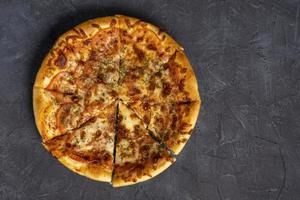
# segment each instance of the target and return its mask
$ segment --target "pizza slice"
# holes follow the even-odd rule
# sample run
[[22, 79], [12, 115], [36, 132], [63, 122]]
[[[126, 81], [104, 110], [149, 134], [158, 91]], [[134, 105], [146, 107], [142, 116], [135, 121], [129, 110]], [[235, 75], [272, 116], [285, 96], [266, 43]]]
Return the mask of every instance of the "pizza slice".
[[200, 102], [191, 102], [187, 103], [178, 103], [160, 104], [156, 104], [150, 107], [151, 117], [150, 122], [148, 128], [160, 142], [166, 144], [168, 148], [172, 150], [174, 154], [178, 155], [187, 142], [192, 133], [193, 130], [196, 123], [200, 107]]
[[116, 104], [114, 103], [106, 108], [105, 114], [100, 115], [91, 119], [78, 128], [44, 142], [44, 146], [63, 164], [71, 170], [79, 174], [95, 180], [109, 182], [111, 181], [113, 166], [113, 156], [115, 132], [115, 124]]
[[175, 160], [164, 147], [163, 147], [149, 135], [142, 122], [135, 113], [124, 105], [125, 104], [120, 103], [119, 106], [118, 132], [117, 137], [114, 169], [114, 173], [112, 183], [114, 187], [129, 185], [144, 181], [148, 179], [157, 175], [169, 167]]
[[120, 75], [119, 84], [121, 85], [120, 90], [120, 99], [126, 102], [142, 101], [142, 99], [150, 97], [151, 103], [174, 102], [181, 102], [196, 101], [200, 100], [196, 78], [192, 68], [182, 48], [171, 37], [154, 26], [133, 18], [122, 16], [118, 17], [120, 29]]
[[34, 113], [36, 121], [37, 127], [44, 141], [48, 140], [54, 137], [62, 134], [77, 127], [84, 122], [81, 117], [82, 113], [84, 112], [84, 108], [78, 103], [79, 99], [76, 95], [65, 94], [34, 87], [33, 90], [33, 99]]
[[119, 54], [119, 32], [117, 28], [112, 28], [110, 29], [100, 30], [97, 34], [90, 39], [90, 43], [91, 49], [87, 60], [80, 61], [75, 69], [74, 73], [75, 81], [78, 86], [80, 90], [85, 90], [89, 88], [96, 83], [101, 83], [107, 85], [111, 87], [116, 87], [118, 83], [119, 71], [119, 61], [120, 63]]
[[38, 73], [34, 85], [35, 87], [46, 88], [52, 90], [61, 90], [58, 92], [68, 93], [80, 89], [83, 91], [96, 82], [103, 82], [108, 84], [112, 84], [118, 80], [119, 52], [119, 32], [116, 17], [105, 17], [91, 20], [79, 25], [67, 32], [58, 39], [49, 53], [44, 60]]
[[123, 16], [118, 16], [120, 31], [120, 73], [119, 77], [120, 91], [120, 99], [127, 101], [137, 101], [148, 96], [148, 87], [150, 87], [149, 82], [151, 74], [158, 72], [168, 60], [172, 51], [179, 47], [177, 44], [166, 48], [161, 45], [164, 33], [154, 26], [134, 18]]
[[144, 127], [151, 131], [151, 132], [158, 141], [164, 144], [177, 155], [182, 150], [189, 138], [196, 123], [200, 107], [200, 101], [193, 102], [175, 103], [162, 103], [150, 104], [146, 101], [142, 102], [134, 103], [127, 104], [136, 114], [144, 123]]

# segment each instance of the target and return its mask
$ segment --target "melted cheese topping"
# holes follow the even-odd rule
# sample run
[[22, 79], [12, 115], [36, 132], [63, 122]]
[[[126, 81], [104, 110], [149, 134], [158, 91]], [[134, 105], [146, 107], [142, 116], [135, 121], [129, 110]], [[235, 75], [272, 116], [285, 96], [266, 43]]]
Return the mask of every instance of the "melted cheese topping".
[[77, 148], [81, 151], [87, 151], [95, 149], [101, 150], [105, 150], [111, 154], [113, 153], [114, 137], [114, 130], [112, 124], [109, 124], [107, 119], [105, 119], [97, 118], [94, 123], [90, 123], [82, 128], [81, 128], [77, 130], [73, 133], [75, 137], [73, 138], [72, 143], [75, 143]]

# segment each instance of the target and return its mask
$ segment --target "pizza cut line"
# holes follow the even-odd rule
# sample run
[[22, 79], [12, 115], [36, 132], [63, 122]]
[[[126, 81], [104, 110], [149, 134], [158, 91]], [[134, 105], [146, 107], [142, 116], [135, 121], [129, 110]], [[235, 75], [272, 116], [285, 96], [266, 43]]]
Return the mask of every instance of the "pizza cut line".
[[45, 58], [37, 75], [33, 88], [33, 103], [35, 120], [45, 148], [65, 166], [76, 173], [98, 181], [110, 182], [115, 187], [130, 185], [147, 180], [159, 174], [169, 167], [175, 160], [174, 154], [178, 155], [189, 139], [196, 123], [201, 104], [196, 77], [182, 47], [168, 35], [153, 25], [131, 17], [117, 15], [87, 21], [75, 27], [61, 36]]

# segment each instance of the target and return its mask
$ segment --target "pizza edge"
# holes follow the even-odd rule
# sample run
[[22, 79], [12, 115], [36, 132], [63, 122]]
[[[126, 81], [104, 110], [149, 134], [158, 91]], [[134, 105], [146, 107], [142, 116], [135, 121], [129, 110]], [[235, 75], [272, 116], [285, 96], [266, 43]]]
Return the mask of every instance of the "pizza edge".
[[46, 92], [43, 88], [33, 87], [33, 108], [35, 120], [36, 125], [39, 132], [41, 136], [43, 141], [46, 141], [54, 137], [56, 137], [48, 134], [48, 131], [44, 125], [44, 119], [46, 114], [45, 111], [46, 108], [53, 105], [53, 99], [44, 92]]
[[175, 61], [183, 66], [186, 66], [187, 68], [186, 79], [184, 87], [185, 87], [185, 90], [189, 92], [189, 100], [187, 101], [197, 101], [201, 102], [201, 99], [199, 91], [198, 84], [194, 71], [189, 61], [185, 52], [180, 50], [176, 55]]
[[[78, 174], [97, 181], [110, 182], [111, 182], [112, 172], [112, 168], [111, 170], [107, 170], [99, 166], [93, 165], [91, 165], [87, 163], [77, 161], [73, 159], [68, 156], [57, 157], [54, 155], [53, 155], [59, 162], [70, 170]], [[52, 153], [49, 149], [46, 144], [42, 143], [42, 144], [46, 150], [47, 149], [52, 155]]]
[[193, 132], [197, 122], [198, 117], [201, 107], [201, 102], [199, 101], [194, 101], [196, 102], [191, 102], [190, 107], [191, 105], [191, 112], [187, 117], [186, 115], [182, 121], [183, 121], [191, 125], [188, 130], [185, 130], [185, 134], [179, 136], [182, 136], [176, 139], [178, 140], [182, 140], [182, 139], [186, 140], [184, 142], [180, 142], [177, 144], [169, 146], [167, 147], [176, 155], [178, 155], [183, 149], [189, 140]]
[[165, 32], [164, 32], [158, 27], [146, 21], [141, 20], [137, 18], [127, 16], [118, 14], [116, 16], [120, 23], [121, 20], [128, 19], [130, 23], [134, 25], [135, 24], [138, 22], [142, 22], [146, 24], [146, 28], [150, 30], [155, 33], [158, 38], [162, 41], [164, 45], [176, 47], [174, 48], [178, 49], [183, 50], [183, 47], [178, 43], [169, 35]]
[[112, 167], [111, 170], [107, 170], [105, 169], [100, 166], [93, 165], [89, 165], [89, 164], [76, 161], [73, 159], [67, 156], [63, 156], [63, 157], [58, 158], [59, 162], [61, 163], [69, 169], [74, 172], [78, 174], [94, 180], [106, 182], [111, 182], [112, 172]]
[[172, 157], [173, 161], [170, 161], [166, 159], [162, 159], [158, 162], [160, 162], [159, 166], [155, 169], [151, 169], [150, 172], [151, 176], [143, 176], [135, 181], [125, 181], [120, 178], [114, 178], [113, 176], [112, 183], [113, 187], [118, 187], [127, 186], [135, 184], [142, 182], [143, 182], [152, 178], [158, 175], [164, 171], [172, 165], [176, 160], [174, 157]]

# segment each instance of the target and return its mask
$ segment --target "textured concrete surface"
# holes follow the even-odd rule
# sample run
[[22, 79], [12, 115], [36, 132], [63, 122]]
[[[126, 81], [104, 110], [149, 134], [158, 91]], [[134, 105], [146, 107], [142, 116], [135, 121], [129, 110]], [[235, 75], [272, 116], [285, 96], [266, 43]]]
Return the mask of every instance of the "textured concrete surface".
[[[0, 0], [0, 167], [0, 200], [54, 199], [73, 200], [111, 199], [220, 200], [296, 200], [300, 199], [300, 68], [300, 5], [297, 0], [283, 1], [234, 0], [180, 1], [120, 1], [42, 0], [22, 1]], [[31, 98], [33, 81], [42, 59], [59, 35], [75, 25], [88, 19], [116, 13], [131, 15], [148, 21], [158, 25], [168, 32], [184, 46], [196, 73], [202, 94], [203, 106], [193, 135], [174, 165], [161, 175], [147, 182], [130, 187], [114, 189], [110, 185], [89, 180], [71, 172], [56, 161], [40, 144], [41, 140], [34, 123]]]

